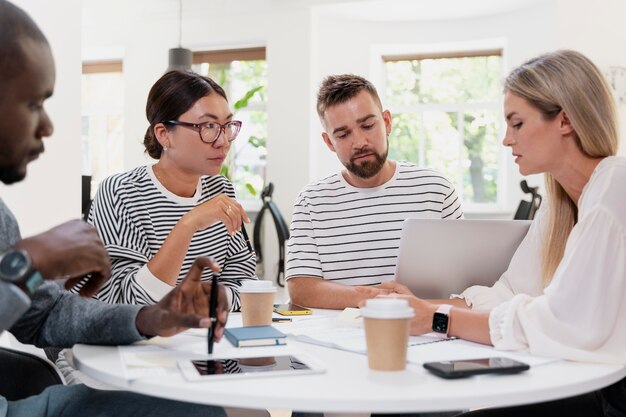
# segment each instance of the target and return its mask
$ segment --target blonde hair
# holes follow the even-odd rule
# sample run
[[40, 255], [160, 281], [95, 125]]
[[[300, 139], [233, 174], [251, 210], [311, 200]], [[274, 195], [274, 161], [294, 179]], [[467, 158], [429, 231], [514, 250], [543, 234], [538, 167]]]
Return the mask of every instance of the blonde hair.
[[[614, 100], [605, 79], [599, 69], [586, 57], [579, 52], [568, 50], [561, 50], [542, 55], [527, 62], [512, 71], [505, 81], [504, 90], [526, 99], [530, 104], [541, 112], [546, 120], [554, 119], [562, 110], [566, 114], [574, 129], [574, 140], [583, 154], [591, 158], [602, 158], [616, 154], [618, 146], [618, 133]], [[568, 237], [577, 220], [577, 205], [550, 173], [545, 173], [545, 181], [550, 204], [547, 231], [543, 241], [542, 260], [542, 274], [545, 286], [550, 282], [563, 256]]]

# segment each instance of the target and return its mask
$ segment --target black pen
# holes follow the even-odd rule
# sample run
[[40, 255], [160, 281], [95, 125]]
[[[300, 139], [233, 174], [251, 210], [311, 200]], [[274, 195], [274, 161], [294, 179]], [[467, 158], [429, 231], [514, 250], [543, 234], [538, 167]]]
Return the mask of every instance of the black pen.
[[293, 320], [290, 318], [280, 318], [274, 317], [273, 319], [272, 317], [272, 322], [278, 323], [285, 322], [290, 322]]
[[247, 233], [244, 222], [242, 221], [241, 229], [244, 239], [249, 250], [252, 255], [253, 251], [253, 250]]
[[218, 277], [214, 272], [212, 280], [210, 297], [209, 304], [209, 311], [211, 326], [208, 330], [208, 353], [212, 355], [213, 349], [214, 341], [217, 322], [216, 313], [217, 306], [218, 284]]

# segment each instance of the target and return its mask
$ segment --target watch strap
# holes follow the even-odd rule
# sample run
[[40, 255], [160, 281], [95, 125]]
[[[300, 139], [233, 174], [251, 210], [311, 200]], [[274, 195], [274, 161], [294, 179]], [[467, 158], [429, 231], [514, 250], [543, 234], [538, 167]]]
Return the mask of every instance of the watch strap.
[[[31, 295], [32, 295], [43, 282], [43, 278], [39, 272], [34, 268], [29, 254], [23, 250], [11, 249], [0, 255], [0, 279], [15, 285]], [[15, 268], [15, 262], [21, 263], [17, 270]], [[19, 259], [21, 256], [21, 262]]]
[[33, 270], [32, 274], [25, 280], [24, 284], [30, 294], [33, 294], [37, 289], [43, 282], [43, 278], [39, 272], [35, 270]]

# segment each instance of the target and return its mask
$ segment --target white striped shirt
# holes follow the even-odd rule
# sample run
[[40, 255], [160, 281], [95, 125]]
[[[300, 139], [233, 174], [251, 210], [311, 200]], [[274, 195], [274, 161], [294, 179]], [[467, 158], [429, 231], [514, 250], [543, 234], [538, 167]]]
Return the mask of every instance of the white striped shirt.
[[301, 277], [317, 277], [347, 285], [374, 285], [393, 280], [403, 221], [408, 218], [450, 218], [457, 219], [463, 216], [460, 203], [453, 186], [444, 176], [430, 169], [421, 169], [408, 162], [396, 162], [396, 170], [392, 178], [383, 185], [372, 188], [356, 188], [347, 183], [340, 173], [308, 185], [299, 195], [294, 205], [287, 259], [286, 278]]
[[[155, 176], [151, 166], [142, 166], [125, 173], [114, 175], [105, 179], [100, 185], [89, 215], [89, 222], [95, 226], [109, 254], [112, 264], [112, 276], [95, 298], [111, 303], [154, 304], [173, 288], [153, 275], [146, 266], [159, 250], [171, 231], [182, 216], [195, 207], [221, 194], [236, 198], [232, 184], [224, 176], [205, 176], [200, 178], [194, 197], [186, 198], [177, 196], [162, 186]], [[195, 233], [190, 243], [180, 271], [177, 284], [184, 278], [196, 258], [200, 256], [210, 256], [223, 268], [218, 280], [227, 287], [232, 310], [238, 310], [240, 306], [238, 289], [244, 279], [255, 279], [256, 260], [254, 254], [250, 252], [240, 231], [231, 237], [223, 223], [219, 222], [203, 230]], [[205, 269], [202, 274], [202, 281], [210, 280], [213, 274], [211, 270]]]

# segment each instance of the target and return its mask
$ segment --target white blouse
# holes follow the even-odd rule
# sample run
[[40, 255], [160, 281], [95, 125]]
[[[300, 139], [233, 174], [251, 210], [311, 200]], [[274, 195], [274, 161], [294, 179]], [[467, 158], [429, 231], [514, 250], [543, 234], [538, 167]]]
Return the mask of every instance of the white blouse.
[[491, 309], [489, 320], [491, 341], [498, 350], [527, 350], [533, 354], [582, 361], [626, 364], [626, 158], [608, 157], [600, 162], [583, 191], [579, 201], [578, 221], [568, 239], [563, 257], [550, 284], [542, 291], [541, 266], [541, 240], [547, 219], [547, 209], [543, 207], [514, 256], [508, 269], [493, 287], [470, 287], [462, 294], [468, 304], [477, 309]]

